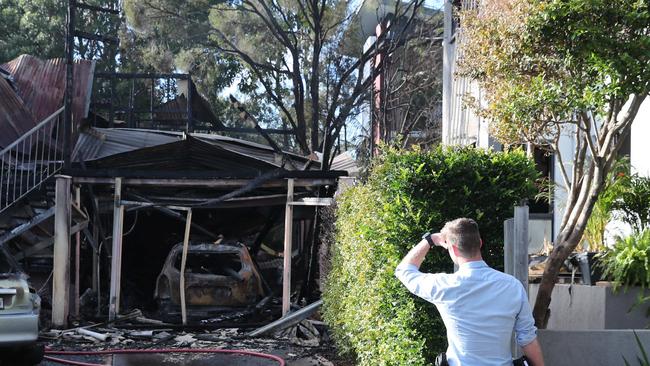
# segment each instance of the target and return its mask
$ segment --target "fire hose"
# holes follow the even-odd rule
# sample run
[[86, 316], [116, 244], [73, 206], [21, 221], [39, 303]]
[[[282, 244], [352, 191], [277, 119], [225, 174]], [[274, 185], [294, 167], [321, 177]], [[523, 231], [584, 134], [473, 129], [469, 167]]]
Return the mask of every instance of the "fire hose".
[[285, 360], [278, 356], [251, 351], [208, 348], [186, 348], [172, 349], [169, 348], [165, 349], [123, 349], [92, 351], [59, 351], [47, 349], [44, 357], [47, 361], [63, 364], [77, 366], [105, 366], [102, 364], [90, 363], [65, 359], [61, 358], [53, 357], [51, 355], [63, 356], [67, 355], [74, 356], [94, 356], [120, 354], [155, 354], [178, 353], [196, 353], [219, 354], [233, 354], [249, 356], [277, 361], [280, 366], [285, 366]]

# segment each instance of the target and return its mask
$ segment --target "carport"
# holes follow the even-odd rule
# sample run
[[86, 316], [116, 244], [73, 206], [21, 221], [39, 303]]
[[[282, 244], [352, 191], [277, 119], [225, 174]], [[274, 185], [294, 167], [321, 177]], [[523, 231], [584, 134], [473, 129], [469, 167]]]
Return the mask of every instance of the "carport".
[[[282, 284], [282, 315], [286, 314], [290, 308], [292, 253], [297, 245], [305, 249], [306, 225], [302, 224], [294, 231], [294, 208], [298, 206], [318, 206], [329, 205], [338, 177], [347, 174], [341, 171], [321, 171], [319, 162], [294, 154], [278, 151], [268, 146], [216, 135], [125, 129], [90, 129], [81, 134], [74, 152], [75, 166], [56, 178], [56, 201], [52, 320], [54, 326], [65, 327], [70, 311], [66, 306], [70, 293], [71, 277], [79, 284], [79, 237], [74, 255], [76, 272], [71, 276], [70, 211], [73, 187], [78, 196], [83, 196], [78, 202], [86, 202], [93, 219], [92, 230], [85, 230], [86, 238], [93, 248], [92, 281], [94, 287], [101, 294], [101, 275], [98, 269], [102, 242], [110, 245], [111, 255], [108, 316], [111, 321], [121, 313], [122, 263], [125, 210], [151, 209], [185, 222], [184, 242], [186, 246], [191, 232], [214, 235], [211, 229], [192, 220], [193, 212], [199, 211], [275, 207], [284, 212], [283, 269]], [[101, 213], [105, 215], [112, 210], [111, 237], [101, 230]], [[270, 228], [267, 222], [252, 243], [253, 250], [258, 250], [262, 240]], [[77, 284], [74, 298], [79, 299]]]

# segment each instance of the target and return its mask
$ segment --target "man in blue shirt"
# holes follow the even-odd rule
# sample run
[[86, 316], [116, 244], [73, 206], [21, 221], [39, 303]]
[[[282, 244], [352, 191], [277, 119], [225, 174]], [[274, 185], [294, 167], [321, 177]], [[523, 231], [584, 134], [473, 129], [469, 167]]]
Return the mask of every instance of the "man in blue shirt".
[[[477, 224], [473, 219], [460, 218], [445, 224], [440, 233], [428, 234], [410, 251], [396, 268], [395, 275], [412, 293], [436, 305], [447, 328], [448, 347], [446, 353], [447, 361], [450, 366], [505, 366], [513, 364], [511, 350], [511, 336], [514, 329], [516, 340], [532, 366], [544, 366], [541, 349], [536, 336], [536, 330], [526, 292], [521, 284], [516, 278], [490, 268], [482, 259], [480, 251], [482, 244]], [[452, 274], [440, 273], [433, 274], [420, 272], [419, 268], [429, 250], [434, 246], [439, 246], [447, 250], [454, 263], [458, 265], [458, 271]]]

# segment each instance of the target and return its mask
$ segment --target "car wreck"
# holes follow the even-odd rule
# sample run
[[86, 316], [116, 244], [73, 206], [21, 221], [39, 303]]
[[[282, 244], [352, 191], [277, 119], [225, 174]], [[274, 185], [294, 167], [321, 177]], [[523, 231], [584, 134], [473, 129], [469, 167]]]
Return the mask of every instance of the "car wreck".
[[43, 355], [43, 346], [37, 344], [39, 333], [39, 326], [40, 298], [34, 289], [30, 287], [27, 281], [28, 277], [20, 269], [10, 256], [5, 255], [4, 251], [0, 251], [0, 362], [13, 365], [34, 365], [41, 362]]
[[[260, 276], [245, 245], [237, 243], [190, 243], [188, 247], [184, 287], [187, 307], [197, 311], [219, 311], [234, 307], [245, 307], [253, 304], [264, 295]], [[158, 303], [161, 313], [177, 313], [181, 307], [181, 267], [183, 247], [183, 243], [179, 243], [172, 248], [157, 279], [154, 297]]]

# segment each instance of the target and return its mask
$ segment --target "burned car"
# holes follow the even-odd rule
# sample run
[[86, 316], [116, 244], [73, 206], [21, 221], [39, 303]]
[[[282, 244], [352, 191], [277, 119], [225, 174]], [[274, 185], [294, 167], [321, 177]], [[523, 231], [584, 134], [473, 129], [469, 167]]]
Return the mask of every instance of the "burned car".
[[43, 357], [43, 346], [36, 343], [40, 332], [38, 326], [39, 322], [40, 298], [34, 289], [30, 288], [27, 281], [27, 276], [20, 270], [20, 266], [15, 262], [11, 256], [4, 251], [0, 249], [0, 362], [9, 365], [32, 365], [40, 363]]
[[[192, 310], [218, 311], [227, 308], [248, 306], [254, 304], [264, 295], [260, 276], [254, 265], [246, 246], [238, 243], [191, 243], [188, 246], [185, 274], [185, 292], [186, 306]], [[161, 313], [179, 312], [180, 306], [180, 274], [183, 248], [183, 244], [179, 243], [172, 248], [165, 261], [162, 271], [158, 277], [154, 296], [159, 305], [159, 309]]]

